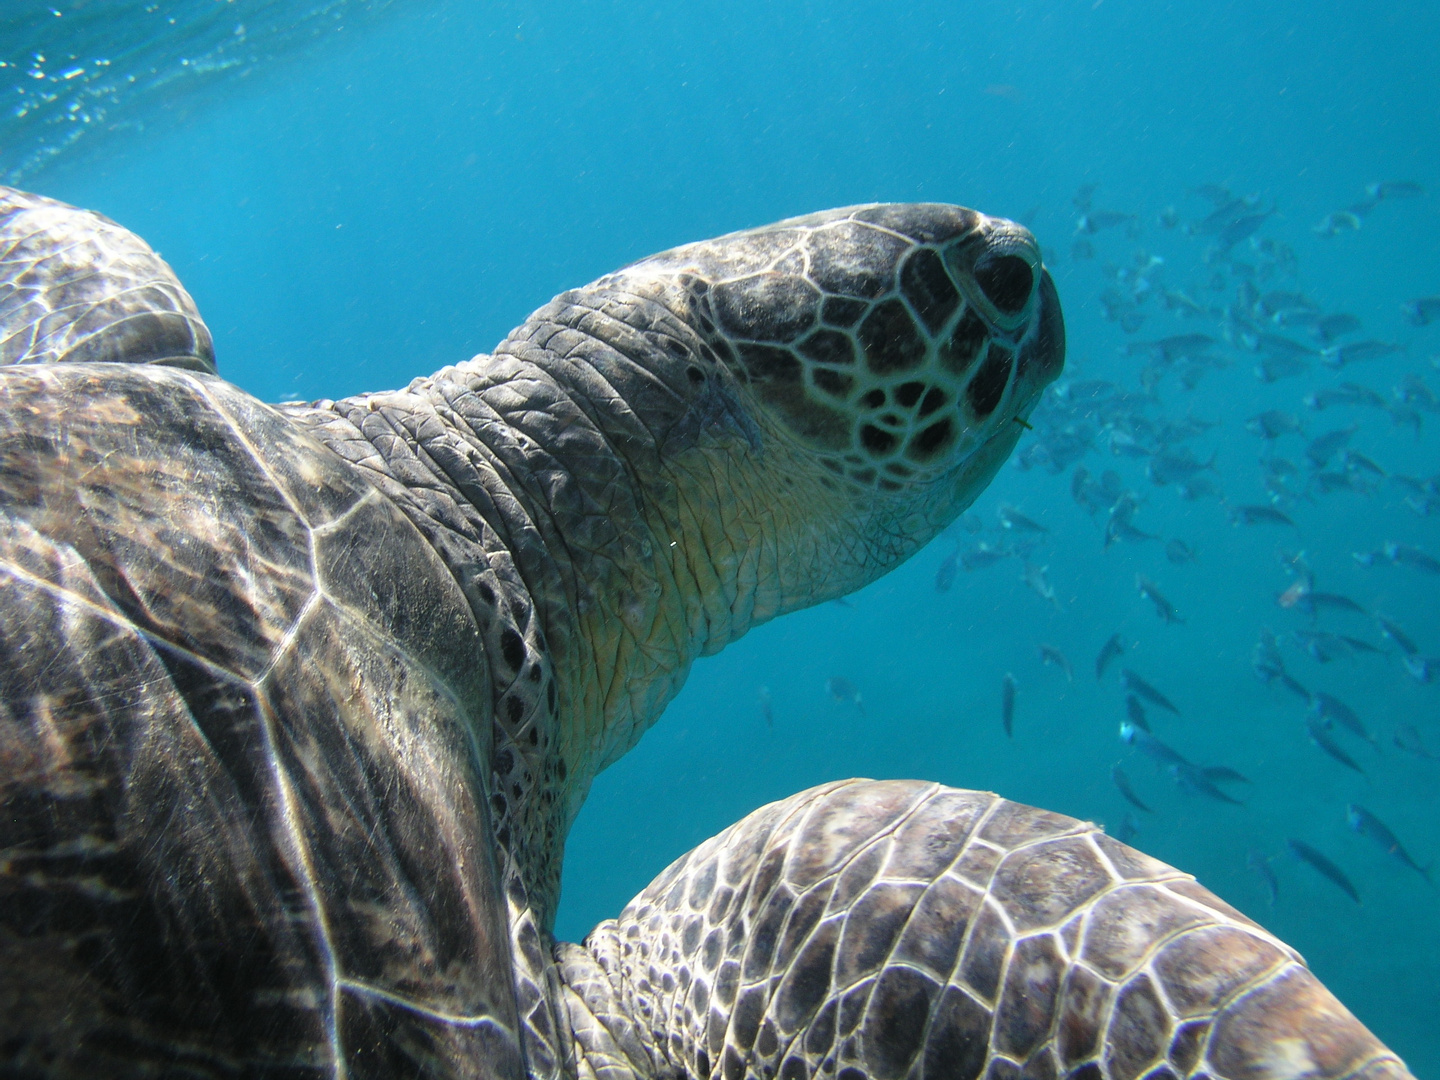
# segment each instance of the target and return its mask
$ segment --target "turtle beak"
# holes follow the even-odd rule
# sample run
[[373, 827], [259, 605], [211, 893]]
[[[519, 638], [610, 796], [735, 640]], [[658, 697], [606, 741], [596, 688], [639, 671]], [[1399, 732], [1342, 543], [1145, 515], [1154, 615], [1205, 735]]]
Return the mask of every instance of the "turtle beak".
[[1063, 369], [1065, 356], [1065, 328], [1057, 289], [1049, 272], [1042, 267], [1032, 324], [1017, 353], [1016, 385], [1014, 399], [1017, 404], [1017, 417], [1028, 412], [1043, 390], [1058, 377]]

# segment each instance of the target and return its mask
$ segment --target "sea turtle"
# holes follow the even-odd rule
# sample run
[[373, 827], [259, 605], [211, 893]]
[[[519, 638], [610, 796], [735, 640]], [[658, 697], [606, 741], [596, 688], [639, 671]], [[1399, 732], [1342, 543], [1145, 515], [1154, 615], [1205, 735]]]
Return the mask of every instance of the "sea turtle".
[[833, 210], [674, 249], [558, 296], [486, 354], [389, 393], [268, 407], [216, 376], [210, 334], [169, 268], [142, 241], [101, 216], [0, 188], [0, 815], [0, 1072], [12, 1077], [125, 1077], [868, 1078], [1402, 1078], [1411, 1075], [1310, 974], [1296, 953], [1187, 877], [1075, 820], [985, 794], [917, 782], [837, 781], [762, 808], [680, 859], [581, 946], [551, 939], [563, 840], [595, 774], [630, 748], [678, 689], [691, 663], [770, 617], [846, 593], [895, 567], [958, 515], [994, 475], [1064, 356], [1059, 297], [1027, 230], [949, 204], [871, 205]]

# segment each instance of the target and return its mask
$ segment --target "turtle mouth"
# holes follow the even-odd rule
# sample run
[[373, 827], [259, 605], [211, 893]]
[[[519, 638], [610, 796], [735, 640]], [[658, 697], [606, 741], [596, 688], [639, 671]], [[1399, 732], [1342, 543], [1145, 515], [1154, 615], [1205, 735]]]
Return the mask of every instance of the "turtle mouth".
[[1021, 418], [1022, 412], [1027, 416], [1041, 392], [1061, 374], [1064, 366], [1066, 347], [1066, 334], [1058, 291], [1048, 270], [1041, 265], [1039, 269], [1035, 309], [1028, 331], [1017, 349], [1012, 399], [1015, 405], [1013, 418]]
[[949, 498], [937, 500], [935, 509], [941, 519], [937, 525], [942, 528], [969, 507], [990, 482], [1012, 453], [1025, 431], [1020, 424], [1008, 422], [996, 427], [974, 451], [961, 461], [946, 479]]

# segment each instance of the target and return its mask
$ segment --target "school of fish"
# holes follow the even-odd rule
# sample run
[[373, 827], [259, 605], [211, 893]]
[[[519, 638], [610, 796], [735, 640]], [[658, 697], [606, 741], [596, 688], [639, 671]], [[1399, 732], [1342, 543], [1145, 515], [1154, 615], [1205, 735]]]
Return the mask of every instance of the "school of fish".
[[[1440, 295], [1395, 298], [1401, 321], [1415, 332], [1409, 341], [1368, 335], [1360, 316], [1320, 305], [1302, 289], [1299, 257], [1291, 246], [1267, 232], [1280, 214], [1276, 202], [1213, 183], [1196, 188], [1148, 222], [1140, 215], [1098, 207], [1093, 183], [1074, 195], [1074, 236], [1059, 260], [1093, 265], [1101, 283], [1095, 302], [1123, 336], [1119, 356], [1129, 378], [1090, 378], [1082, 358], [1047, 392], [1014, 459], [1014, 468], [1054, 476], [1096, 525], [1094, 558], [1137, 544], [1158, 553], [1175, 574], [1198, 573], [1204, 557], [1196, 544], [1148, 522], [1146, 508], [1162, 497], [1214, 508], [1216, 519], [1236, 530], [1268, 530], [1275, 539], [1274, 623], [1255, 626], [1249, 669], [1294, 711], [1293, 754], [1318, 754], [1357, 778], [1356, 796], [1306, 836], [1288, 836], [1280, 850], [1236, 849], [1272, 907], [1282, 899], [1276, 859], [1290, 859], [1359, 904], [1364, 896], [1342, 853], [1345, 828], [1434, 889], [1429, 859], [1418, 855], [1371, 809], [1373, 764], [1391, 752], [1440, 764], [1439, 709], [1403, 719], [1388, 732], [1372, 731], [1365, 702], [1348, 702], [1328, 686], [1327, 674], [1343, 665], [1385, 664], [1394, 679], [1440, 685], [1440, 636], [1432, 626], [1403, 625], [1371, 598], [1328, 589], [1319, 568], [1340, 560], [1381, 574], [1406, 574], [1405, 588], [1440, 595], [1440, 460], [1426, 475], [1389, 466], [1383, 448], [1405, 437], [1419, 441], [1427, 420], [1440, 412], [1440, 394], [1430, 388], [1440, 368]], [[1097, 633], [1094, 678], [1115, 688], [1119, 742], [1109, 778], [1120, 801], [1111, 831], [1122, 840], [1136, 839], [1156, 800], [1145, 789], [1156, 782], [1172, 784], [1193, 798], [1244, 808], [1247, 792], [1268, 781], [1181, 751], [1183, 711], [1164, 690], [1166, 672], [1139, 672], [1125, 660], [1138, 643], [1135, 635]], [[1059, 542], [1041, 505], [998, 503], [993, 516], [968, 513], [938, 542], [946, 548], [933, 580], [936, 591], [963, 593], [963, 576], [1017, 564], [1019, 580], [1054, 612], [1068, 608], [1046, 555]], [[1355, 515], [1381, 495], [1407, 509], [1430, 546], [1378, 533], [1363, 550], [1335, 550], [1327, 544], [1326, 514]], [[1310, 231], [1328, 243], [1360, 230], [1369, 216], [1429, 197], [1420, 182], [1396, 180], [1372, 183], [1357, 202], [1328, 215]], [[1186, 633], [1190, 613], [1171, 600], [1156, 571], [1134, 573], [1135, 595], [1154, 612], [1156, 634]], [[1006, 738], [1019, 741], [1026, 712], [1046, 707], [1038, 692], [1022, 703], [1025, 674], [1018, 667], [996, 678], [1000, 719]], [[1049, 667], [1073, 684], [1078, 666], [1051, 642], [1035, 640], [1033, 682], [1042, 686]], [[1223, 380], [1231, 414], [1197, 415], [1185, 400], [1206, 380]], [[1193, 264], [1150, 254], [1142, 242], [1151, 228], [1188, 241]], [[1293, 408], [1247, 409], [1254, 387], [1293, 387]], [[839, 675], [827, 687], [833, 699], [859, 706], [861, 693]], [[1213, 589], [1213, 603], [1225, 604], [1224, 586]]]

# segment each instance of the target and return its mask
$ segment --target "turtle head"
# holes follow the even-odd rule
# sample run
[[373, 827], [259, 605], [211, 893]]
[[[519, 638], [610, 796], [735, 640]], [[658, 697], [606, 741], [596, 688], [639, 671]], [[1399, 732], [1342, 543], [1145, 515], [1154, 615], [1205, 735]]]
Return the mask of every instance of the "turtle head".
[[556, 674], [562, 814], [568, 824], [597, 772], [628, 750], [680, 688], [692, 663], [774, 616], [846, 594], [889, 571], [935, 536], [978, 496], [1024, 433], [1023, 422], [1063, 365], [1064, 332], [1056, 290], [1031, 235], [1018, 225], [948, 204], [851, 206], [664, 251], [558, 296], [468, 369], [467, 410], [503, 421], [483, 430], [512, 482], [505, 528], [518, 572], [544, 604], [540, 619]]
[[1056, 290], [1030, 233], [1016, 224], [943, 203], [851, 206], [664, 251], [554, 298], [500, 344], [483, 369], [506, 384], [486, 400], [506, 415], [544, 501], [532, 517], [557, 538], [547, 549], [565, 568], [576, 634], [549, 634], [563, 679], [571, 795], [578, 800], [590, 776], [629, 748], [683, 683], [693, 657], [714, 652], [770, 617], [846, 594], [889, 571], [935, 536], [978, 496], [1024, 433], [1023, 422], [1063, 363], [1064, 333]]
[[[666, 328], [673, 320], [653, 321], [649, 331], [667, 333], [666, 363], [646, 365], [685, 397], [689, 406], [664, 425], [670, 442], [701, 446], [697, 428], [707, 423], [715, 436], [728, 425], [736, 439], [721, 469], [711, 469], [721, 511], [728, 498], [743, 519], [760, 512], [778, 533], [766, 541], [795, 554], [774, 568], [784, 585], [776, 607], [782, 611], [845, 593], [886, 572], [934, 536], [974, 500], [1012, 450], [1039, 395], [1063, 366], [1064, 330], [1056, 289], [1029, 231], [1016, 224], [948, 204], [881, 204], [828, 211], [677, 248], [642, 260], [596, 282], [592, 289], [658, 302], [689, 334]], [[712, 438], [692, 467], [717, 449]]]

